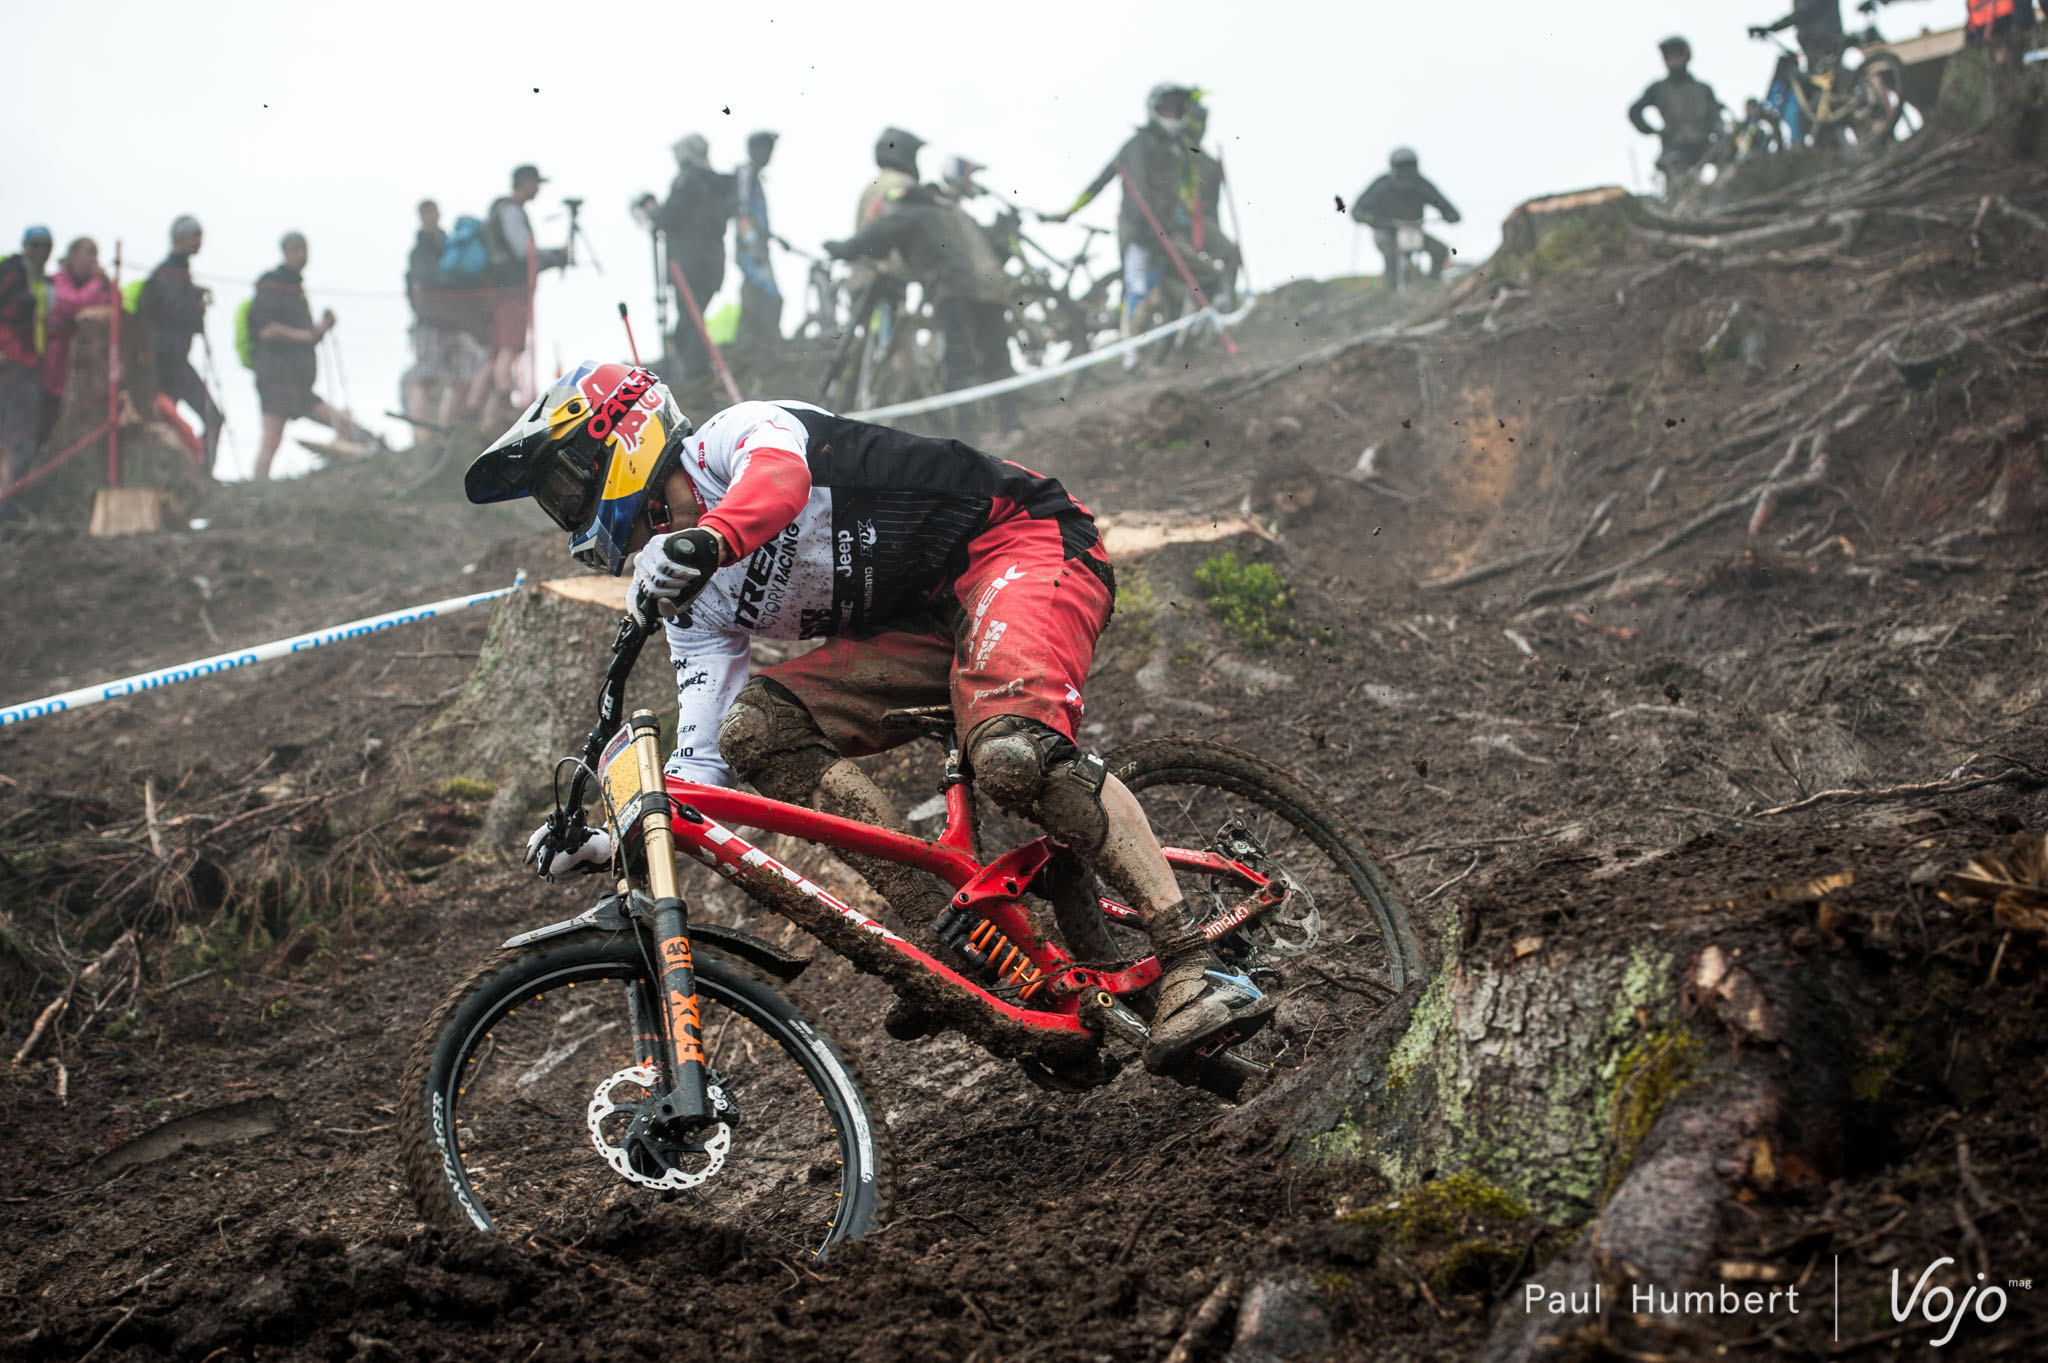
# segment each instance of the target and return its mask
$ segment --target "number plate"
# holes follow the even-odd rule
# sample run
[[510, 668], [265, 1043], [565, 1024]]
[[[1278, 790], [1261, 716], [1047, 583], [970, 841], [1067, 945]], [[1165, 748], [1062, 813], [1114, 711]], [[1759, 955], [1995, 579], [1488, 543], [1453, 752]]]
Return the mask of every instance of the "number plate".
[[614, 835], [621, 840], [626, 838], [637, 810], [634, 803], [641, 791], [637, 757], [633, 749], [633, 732], [628, 726], [612, 739], [600, 757], [600, 770], [607, 803], [607, 814], [614, 817]]
[[1421, 228], [1402, 224], [1397, 230], [1397, 246], [1400, 250], [1411, 253], [1422, 249], [1425, 242], [1424, 234]]

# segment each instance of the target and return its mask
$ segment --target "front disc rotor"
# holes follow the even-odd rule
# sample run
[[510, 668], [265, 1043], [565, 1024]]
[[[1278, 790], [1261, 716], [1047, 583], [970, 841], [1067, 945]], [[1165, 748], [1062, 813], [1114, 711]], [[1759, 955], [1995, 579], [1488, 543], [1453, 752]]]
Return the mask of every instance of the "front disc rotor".
[[[702, 1169], [692, 1172], [675, 1165], [651, 1142], [643, 1138], [636, 1141], [638, 1151], [666, 1169], [658, 1178], [635, 1168], [634, 1150], [605, 1138], [603, 1121], [621, 1112], [638, 1119], [642, 1104], [614, 1102], [610, 1094], [620, 1084], [632, 1084], [652, 1096], [660, 1077], [652, 1067], [636, 1066], [621, 1070], [599, 1084], [586, 1111], [587, 1124], [594, 1146], [604, 1160], [619, 1176], [640, 1186], [662, 1191], [685, 1189], [701, 1185], [719, 1172], [731, 1147], [731, 1127], [719, 1121], [704, 1138], [701, 1150], [705, 1162]], [[637, 1120], [628, 1129], [629, 1136], [640, 1124]]]

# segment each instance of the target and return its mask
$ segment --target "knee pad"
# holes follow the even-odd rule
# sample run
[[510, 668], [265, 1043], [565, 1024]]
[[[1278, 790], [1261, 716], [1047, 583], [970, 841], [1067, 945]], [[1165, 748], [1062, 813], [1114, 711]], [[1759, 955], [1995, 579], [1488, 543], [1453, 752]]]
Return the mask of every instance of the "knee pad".
[[784, 687], [765, 677], [753, 677], [740, 689], [719, 728], [719, 751], [735, 772], [773, 800], [806, 804], [826, 770], [840, 758], [802, 703]]
[[1044, 829], [1085, 855], [1099, 849], [1107, 835], [1107, 817], [1100, 798], [1107, 772], [1099, 756], [1081, 752], [1072, 741], [1041, 722], [1018, 716], [999, 716], [978, 725], [968, 738], [965, 754], [978, 788], [1005, 809], [1030, 817]]

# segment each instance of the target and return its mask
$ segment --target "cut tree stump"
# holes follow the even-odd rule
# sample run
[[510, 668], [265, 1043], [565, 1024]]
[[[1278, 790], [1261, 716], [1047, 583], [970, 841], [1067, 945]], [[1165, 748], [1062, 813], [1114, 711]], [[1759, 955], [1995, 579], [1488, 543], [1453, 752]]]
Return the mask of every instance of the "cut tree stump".
[[[623, 579], [588, 577], [543, 584], [510, 594], [495, 605], [476, 666], [455, 700], [418, 730], [409, 753], [421, 777], [430, 782], [454, 775], [484, 782], [496, 788], [479, 842], [502, 846], [546, 800], [554, 765], [561, 757], [579, 755], [597, 712], [605, 667], [621, 611]], [[629, 690], [629, 708], [646, 707], [666, 716], [673, 713], [672, 673], [663, 639], [648, 642]]]
[[[1913, 983], [1879, 957], [1913, 956], [1896, 927], [1907, 866], [1927, 853], [1899, 846], [1814, 862], [1812, 877], [1705, 903], [1685, 902], [1722, 872], [1671, 856], [1602, 881], [1554, 880], [1534, 894], [1526, 880], [1474, 894], [1453, 916], [1437, 974], [1407, 992], [1334, 1055], [1278, 1083], [1226, 1120], [1248, 1140], [1276, 1144], [1299, 1161], [1378, 1176], [1399, 1197], [1454, 1175], [1523, 1203], [1538, 1220], [1575, 1238], [1535, 1275], [1505, 1287], [1482, 1358], [1498, 1363], [1552, 1356], [1561, 1344], [1641, 1357], [1696, 1322], [1632, 1319], [1625, 1305], [1631, 1284], [1702, 1290], [1718, 1287], [1716, 1244], [1737, 1201], [1816, 1192], [1842, 1171], [1854, 1076], [1867, 1067], [1870, 1041], [1908, 1009]], [[1524, 1310], [1529, 1285], [1568, 1303], [1603, 1288], [1605, 1312]]]

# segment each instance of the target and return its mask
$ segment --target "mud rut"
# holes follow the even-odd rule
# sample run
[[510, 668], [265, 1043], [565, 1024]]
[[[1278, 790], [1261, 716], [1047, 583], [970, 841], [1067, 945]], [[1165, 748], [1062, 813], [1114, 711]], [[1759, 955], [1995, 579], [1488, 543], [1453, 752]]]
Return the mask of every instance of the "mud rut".
[[[1044, 406], [1002, 451], [1066, 478], [1097, 510], [1257, 516], [1280, 536], [1164, 546], [1127, 565], [1123, 608], [1099, 655], [1085, 738], [1102, 748], [1175, 731], [1250, 747], [1316, 781], [1395, 861], [1446, 971], [1389, 1006], [1344, 995], [1332, 1020], [1350, 1036], [1320, 1064], [1234, 1109], [1137, 1073], [1083, 1097], [1051, 1096], [960, 1040], [884, 1041], [879, 988], [823, 961], [795, 987], [861, 1052], [901, 1156], [893, 1224], [819, 1266], [669, 1209], [580, 1217], [521, 1242], [422, 1231], [396, 1185], [394, 1083], [417, 1020], [490, 942], [581, 906], [471, 845], [486, 808], [419, 783], [406, 735], [454, 696], [485, 633], [477, 617], [0, 733], [0, 820], [38, 847], [140, 814], [142, 788], [257, 807], [306, 791], [379, 790], [396, 871], [347, 921], [304, 932], [281, 909], [250, 925], [251, 955], [173, 990], [153, 961], [141, 995], [0, 1082], [0, 1342], [19, 1358], [720, 1356], [975, 1359], [1390, 1357], [1706, 1355], [1729, 1345], [1829, 1356], [1828, 1319], [1645, 1322], [1519, 1313], [1519, 1286], [1625, 1289], [1629, 1272], [1814, 1285], [1837, 1254], [1854, 1283], [1840, 1332], [1852, 1357], [1922, 1346], [1882, 1309], [1884, 1275], [1948, 1256], [2011, 1278], [2039, 1272], [2045, 1057], [2039, 944], [1939, 901], [1939, 877], [2020, 827], [2045, 824], [2038, 361], [1908, 394], [1887, 430], [1832, 430], [1829, 480], [1778, 499], [1768, 528], [1723, 516], [1610, 580], [1542, 604], [1547, 587], [1633, 559], [1724, 497], [1730, 457], [1769, 472], [1715, 422], [1765, 401], [1800, 356], [1843, 354], [1870, 269], [1895, 267], [1888, 317], [1954, 306], [2044, 253], [2013, 223], [1990, 246], [1865, 229], [1857, 272], [1811, 261], [1667, 268], [1654, 240], [1533, 289], [1510, 310], [1461, 294], [1407, 318], [1338, 288], [1282, 294], [1245, 359]], [[548, 562], [552, 539], [436, 501], [388, 512], [362, 469], [218, 496], [211, 533], [167, 536], [148, 565], [108, 581], [93, 545], [40, 531], [0, 547], [0, 628], [46, 644], [7, 663], [10, 693], [168, 659], [210, 632], [251, 640]], [[1233, 644], [1201, 607], [1192, 572], [1220, 547], [1277, 563], [1297, 587], [1298, 641], [1262, 654]], [[1997, 1327], [1965, 1328], [1944, 1356], [2029, 1356], [2043, 1348], [2042, 1297], [2018, 1292]], [[1735, 300], [1771, 316], [1758, 372], [1700, 359]], [[4, 1021], [10, 1055], [63, 976], [9, 959]], [[2000, 775], [1999, 783], [1766, 815], [1824, 790]], [[912, 751], [874, 764], [907, 808], [930, 792], [931, 758]], [[2048, 209], [2041, 173], [2000, 171], [1983, 188], [2032, 213]], [[178, 1117], [151, 1163], [94, 1161]], [[1317, 358], [1316, 345], [1372, 327], [1391, 337]], [[1559, 1065], [1530, 1069], [1510, 1037], [1541, 1038]], [[106, 629], [107, 596], [153, 604]], [[704, 912], [739, 919], [745, 908], [711, 891]], [[13, 933], [40, 901], [8, 899]]]

